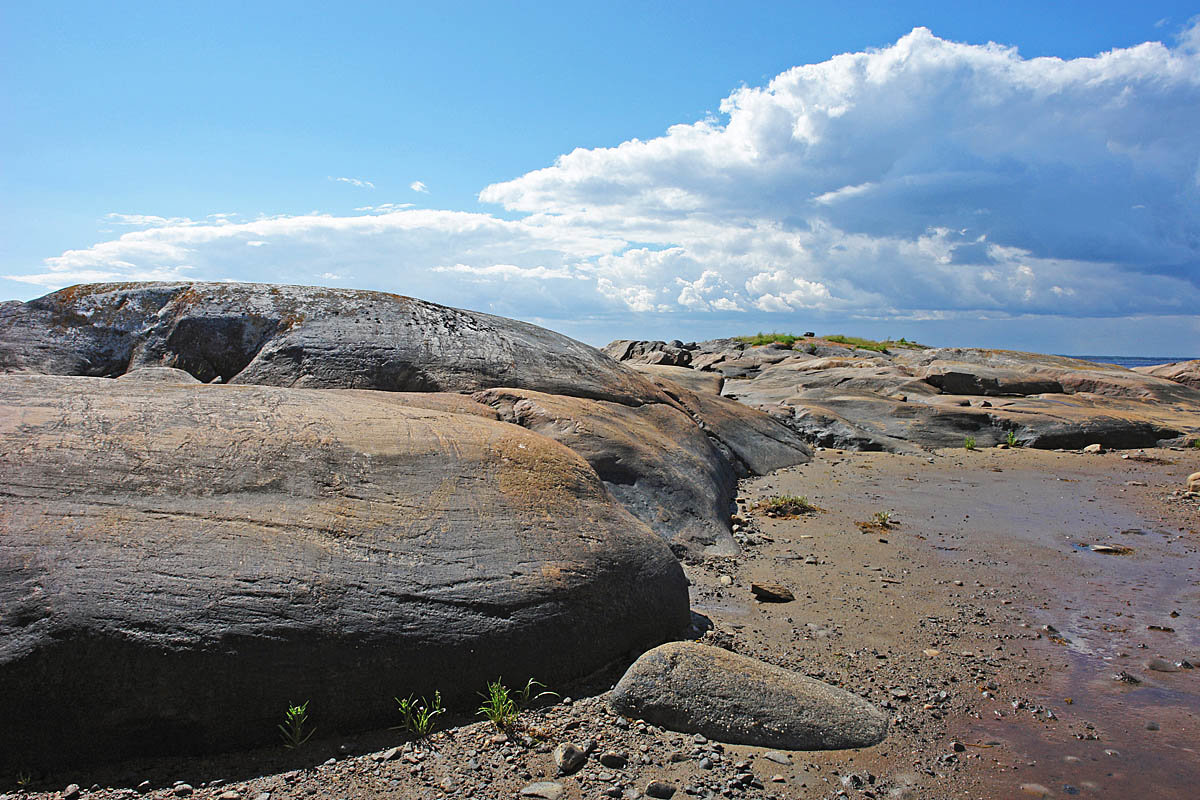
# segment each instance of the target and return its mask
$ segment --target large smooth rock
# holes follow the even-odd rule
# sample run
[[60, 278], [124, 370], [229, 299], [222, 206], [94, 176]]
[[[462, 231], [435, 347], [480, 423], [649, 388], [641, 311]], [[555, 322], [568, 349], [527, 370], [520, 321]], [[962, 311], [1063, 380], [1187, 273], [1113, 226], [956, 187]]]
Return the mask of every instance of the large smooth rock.
[[0, 767], [26, 769], [69, 760], [239, 746], [274, 741], [287, 704], [308, 701], [311, 721], [323, 733], [397, 724], [393, 696], [440, 690], [450, 703], [471, 703], [488, 680], [523, 681], [527, 675], [554, 685], [668, 638], [690, 621], [686, 581], [667, 544], [617, 504], [584, 459], [550, 439], [479, 415], [407, 407], [402, 394], [247, 386], [180, 385], [94, 378], [0, 375], [0, 618]]
[[611, 704], [617, 712], [684, 733], [698, 733], [721, 742], [793, 750], [847, 749], [872, 746], [885, 739], [888, 721], [881, 711], [858, 696], [828, 684], [722, 649], [690, 642], [674, 642], [659, 646], [642, 655], [627, 671], [612, 692]]
[[651, 404], [635, 407], [601, 401], [552, 395], [516, 389], [492, 389], [473, 395], [474, 400], [497, 410], [500, 418], [561, 442], [587, 460], [617, 499], [671, 544], [681, 554], [729, 555], [738, 552], [728, 523], [737, 477], [730, 463], [689, 416], [673, 405]]
[[505, 386], [633, 404], [665, 401], [655, 387], [635, 372], [582, 343], [530, 324], [381, 292], [245, 283], [123, 283], [74, 286], [25, 303], [0, 304], [0, 371], [114, 377], [141, 366], [181, 368], [206, 383], [219, 376], [224, 382], [314, 388], [357, 388], [396, 391], [469, 391]]

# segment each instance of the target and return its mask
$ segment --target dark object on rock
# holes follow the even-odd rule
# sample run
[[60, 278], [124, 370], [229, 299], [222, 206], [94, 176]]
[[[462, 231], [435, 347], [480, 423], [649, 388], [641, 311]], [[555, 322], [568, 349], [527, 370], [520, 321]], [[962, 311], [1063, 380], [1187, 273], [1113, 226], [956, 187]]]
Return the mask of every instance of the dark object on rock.
[[169, 384], [73, 377], [0, 375], [0, 531], [0, 771], [78, 760], [235, 747], [273, 741], [283, 711], [302, 697], [322, 734], [395, 724], [395, 687], [430, 697], [439, 688], [449, 703], [476, 701], [474, 692], [496, 676], [532, 676], [557, 684], [592, 671], [634, 648], [649, 647], [686, 629], [690, 619], [686, 579], [666, 544], [618, 504], [582, 458], [546, 437], [480, 415], [411, 408], [400, 393]]
[[699, 733], [709, 738], [729, 743], [793, 750], [839, 749], [871, 746], [881, 741], [887, 733], [887, 718], [875, 707], [856, 695], [813, 679], [725, 650], [688, 642], [671, 642], [645, 653], [628, 670], [612, 692], [611, 706], [619, 713], [684, 733]]
[[780, 584], [766, 583], [758, 583], [756, 582], [751, 584], [751, 591], [758, 600], [762, 602], [773, 602], [780, 603], [793, 601], [795, 598], [793, 593], [790, 589]]

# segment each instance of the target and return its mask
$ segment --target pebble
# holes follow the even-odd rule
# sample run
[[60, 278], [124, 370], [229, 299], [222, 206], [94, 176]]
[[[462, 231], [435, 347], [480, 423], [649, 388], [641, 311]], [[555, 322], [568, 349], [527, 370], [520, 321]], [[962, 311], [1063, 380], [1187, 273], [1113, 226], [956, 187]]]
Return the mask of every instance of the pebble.
[[530, 784], [521, 789], [519, 793], [522, 797], [536, 798], [539, 800], [559, 800], [565, 792], [565, 788], [563, 784], [555, 782], [544, 781]]
[[1035, 795], [1045, 798], [1050, 798], [1055, 796], [1047, 787], [1037, 783], [1025, 783], [1020, 785], [1020, 790], [1026, 794]]
[[190, 796], [194, 791], [192, 786], [186, 783], [179, 783], [173, 787], [172, 792], [176, 797], [183, 797]]
[[218, 795], [218, 800], [241, 800], [241, 795], [236, 791], [228, 790]]
[[81, 787], [77, 784], [70, 784], [63, 790], [62, 795], [63, 800], [74, 800], [79, 797], [81, 793]]
[[676, 793], [676, 788], [671, 784], [657, 780], [653, 780], [646, 786], [645, 793], [648, 797], [656, 798], [659, 800], [668, 800]]
[[777, 750], [769, 750], [763, 753], [763, 758], [778, 764], [786, 765], [790, 763], [791, 759], [787, 754]]
[[795, 599], [794, 595], [791, 590], [780, 584], [755, 582], [751, 584], [751, 591], [758, 600], [762, 602], [789, 602]]
[[1161, 672], [1171, 673], [1180, 671], [1180, 667], [1172, 663], [1159, 658], [1155, 658], [1146, 663], [1146, 667], [1151, 670]]
[[574, 772], [581, 768], [586, 760], [586, 752], [573, 743], [567, 742], [557, 746], [552, 755], [561, 775], [566, 775]]
[[599, 758], [601, 764], [608, 768], [621, 769], [627, 764], [628, 759], [625, 754], [615, 751], [606, 751]]

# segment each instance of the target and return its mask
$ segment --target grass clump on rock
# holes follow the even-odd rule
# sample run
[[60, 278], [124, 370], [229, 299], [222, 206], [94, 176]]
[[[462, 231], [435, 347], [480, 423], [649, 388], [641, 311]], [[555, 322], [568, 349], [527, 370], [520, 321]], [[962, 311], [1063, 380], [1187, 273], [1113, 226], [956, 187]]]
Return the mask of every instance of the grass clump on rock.
[[801, 340], [806, 337], [785, 333], [779, 333], [777, 332], [767, 333], [760, 332], [753, 336], [743, 336], [735, 337], [737, 341], [743, 342], [751, 346], [761, 346], [776, 343], [789, 347], [793, 347], [794, 343]]
[[788, 518], [818, 513], [821, 509], [810, 502], [806, 496], [781, 495], [769, 498], [761, 502], [757, 507], [765, 516]]

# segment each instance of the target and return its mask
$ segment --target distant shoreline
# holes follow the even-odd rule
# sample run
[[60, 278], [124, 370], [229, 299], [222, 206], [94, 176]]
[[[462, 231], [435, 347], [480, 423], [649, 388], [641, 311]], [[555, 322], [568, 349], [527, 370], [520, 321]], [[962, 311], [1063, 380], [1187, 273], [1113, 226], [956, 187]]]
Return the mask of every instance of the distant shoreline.
[[1111, 364], [1129, 368], [1147, 366], [1151, 366], [1193, 360], [1200, 357], [1195, 356], [1191, 357], [1124, 356], [1077, 355], [1058, 354], [1065, 357], [1100, 363]]

